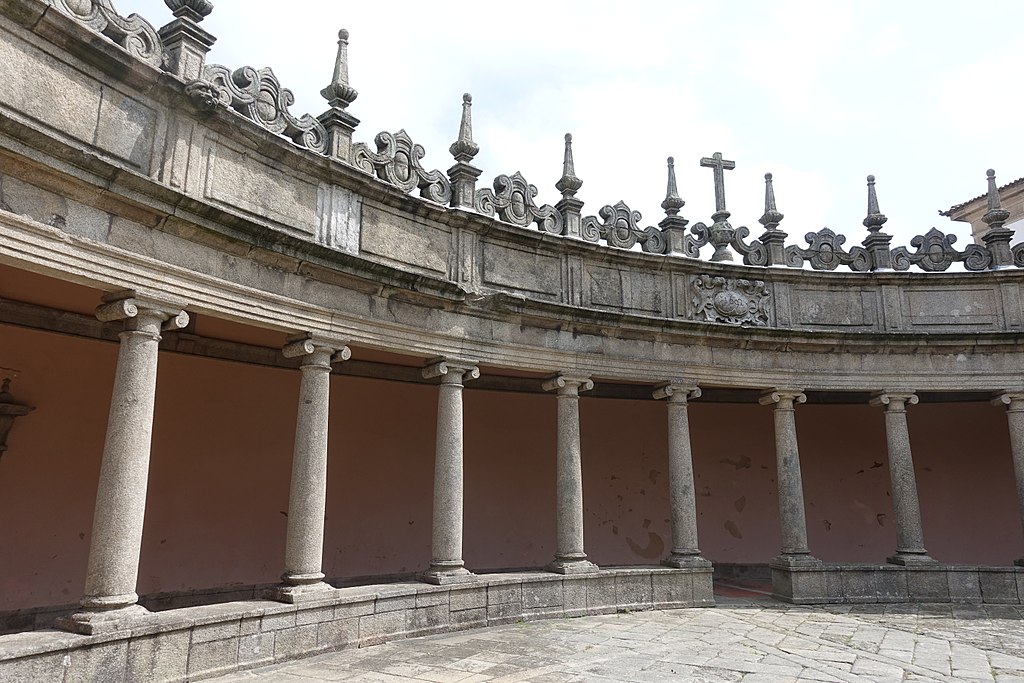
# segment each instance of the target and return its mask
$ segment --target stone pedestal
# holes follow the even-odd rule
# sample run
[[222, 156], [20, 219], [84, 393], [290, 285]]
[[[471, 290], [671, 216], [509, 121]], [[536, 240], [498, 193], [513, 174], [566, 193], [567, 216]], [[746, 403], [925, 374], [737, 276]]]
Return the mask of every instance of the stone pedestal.
[[781, 554], [772, 561], [772, 566], [785, 567], [799, 567], [821, 564], [811, 555], [808, 547], [805, 511], [795, 418], [795, 404], [806, 402], [806, 396], [798, 389], [776, 389], [762, 395], [758, 401], [763, 405], [774, 405], [775, 438], [776, 442], [779, 506], [782, 537]]
[[148, 612], [137, 603], [136, 588], [144, 522], [157, 376], [158, 348], [162, 329], [182, 329], [190, 320], [180, 305], [162, 303], [123, 292], [104, 297], [105, 304], [97, 308], [96, 317], [103, 322], [123, 321], [105, 442], [96, 499], [85, 588], [80, 611], [57, 622], [60, 628], [86, 634], [92, 634], [124, 629]]
[[871, 405], [884, 407], [889, 466], [891, 481], [891, 493], [896, 520], [897, 542], [897, 552], [887, 562], [903, 565], [934, 562], [924, 548], [922, 525], [906, 415], [906, 406], [918, 403], [918, 398], [913, 392], [899, 392], [883, 391], [875, 394], [871, 400]]
[[[997, 405], [1006, 405], [1011, 449], [1012, 454], [1019, 508], [1022, 524], [1024, 524], [1024, 390], [1001, 393], [992, 402]], [[1024, 557], [1015, 561], [1016, 565], [1024, 567]]]
[[433, 506], [432, 557], [429, 569], [420, 575], [421, 580], [438, 585], [474, 581], [477, 577], [465, 569], [462, 555], [464, 518], [463, 507], [463, 460], [464, 452], [463, 435], [463, 381], [480, 377], [479, 369], [473, 363], [444, 360], [427, 367], [423, 372], [425, 378], [441, 378], [438, 396], [437, 425]]
[[557, 432], [557, 542], [555, 559], [545, 568], [549, 571], [562, 574], [598, 572], [598, 567], [587, 560], [584, 550], [584, 518], [579, 416], [579, 392], [593, 389], [593, 383], [588, 377], [559, 375], [544, 382], [543, 387], [546, 391], [556, 391], [558, 408]]
[[351, 354], [344, 342], [308, 335], [289, 342], [282, 351], [287, 358], [301, 358], [301, 377], [289, 499], [285, 562], [285, 572], [282, 576], [283, 585], [272, 591], [269, 597], [284, 602], [297, 602], [304, 599], [320, 597], [334, 588], [323, 581], [322, 565], [327, 486], [329, 404], [331, 363], [348, 359]]
[[710, 567], [711, 563], [702, 557], [698, 545], [696, 505], [687, 404], [688, 398], [698, 398], [701, 392], [694, 382], [667, 382], [653, 392], [654, 399], [666, 399], [668, 411], [669, 486], [672, 529], [672, 548], [669, 556], [661, 563], [673, 568], [694, 567]]

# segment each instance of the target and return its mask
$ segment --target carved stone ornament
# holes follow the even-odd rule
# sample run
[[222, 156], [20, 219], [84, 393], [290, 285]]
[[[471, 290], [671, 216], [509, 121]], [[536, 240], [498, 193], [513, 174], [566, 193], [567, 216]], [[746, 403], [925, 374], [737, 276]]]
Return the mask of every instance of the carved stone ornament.
[[424, 147], [413, 142], [409, 135], [403, 129], [393, 134], [386, 131], [380, 132], [375, 138], [377, 153], [371, 152], [365, 143], [353, 144], [352, 162], [355, 167], [366, 173], [374, 175], [405, 193], [409, 193], [415, 188], [420, 188], [420, 197], [442, 204], [448, 204], [451, 198], [451, 187], [449, 179], [438, 170], [426, 171], [420, 163], [425, 154]]
[[806, 259], [814, 270], [834, 270], [840, 265], [845, 265], [855, 272], [867, 272], [871, 265], [869, 253], [863, 247], [855, 246], [847, 252], [842, 247], [846, 240], [844, 235], [838, 234], [826, 227], [816, 232], [806, 233], [805, 238], [809, 247], [803, 248], [792, 245], [785, 248], [786, 265], [790, 267], [801, 268]]
[[164, 0], [165, 3], [175, 16], [188, 16], [195, 21], [199, 21], [208, 16], [213, 10], [213, 3], [209, 0]]
[[909, 269], [910, 265], [916, 265], [926, 272], [938, 272], [947, 270], [954, 262], [963, 262], [965, 269], [969, 271], [984, 271], [991, 265], [991, 255], [985, 247], [977, 244], [968, 244], [962, 253], [952, 246], [958, 238], [953, 234], [948, 235], [932, 227], [925, 235], [915, 236], [910, 243], [916, 250], [913, 254], [905, 247], [897, 247], [891, 251], [892, 268], [900, 272]]
[[660, 229], [652, 226], [641, 229], [639, 223], [642, 217], [640, 212], [633, 210], [621, 200], [614, 205], [607, 205], [600, 209], [599, 214], [603, 222], [599, 222], [597, 217], [591, 216], [583, 218], [582, 231], [584, 239], [591, 241], [605, 240], [609, 246], [625, 249], [630, 249], [638, 243], [644, 252], [661, 254], [666, 251], [667, 242]]
[[7, 449], [7, 438], [16, 418], [23, 416], [31, 412], [35, 408], [15, 401], [10, 392], [10, 378], [4, 378], [0, 387], [0, 458]]
[[1013, 264], [1017, 267], [1024, 268], [1024, 243], [1020, 243], [1012, 247]]
[[695, 291], [693, 301], [696, 316], [703, 321], [756, 326], [767, 326], [769, 322], [770, 293], [763, 281], [731, 278], [707, 275], [701, 275], [694, 278], [693, 285]]
[[750, 232], [748, 228], [744, 226], [735, 227], [731, 244], [734, 249], [742, 256], [744, 265], [761, 266], [765, 266], [769, 265], [769, 253], [767, 247], [762, 241], [755, 239], [749, 243], [745, 242], [745, 238], [749, 236]]
[[537, 187], [527, 182], [520, 172], [516, 172], [512, 176], [498, 175], [493, 182], [493, 190], [486, 188], [477, 190], [474, 200], [474, 209], [485, 216], [497, 215], [503, 221], [521, 227], [526, 227], [535, 222], [539, 230], [551, 234], [560, 235], [563, 231], [563, 217], [553, 206], [546, 204], [539, 207], [533, 202], [538, 192]]
[[133, 56], [157, 68], [161, 68], [165, 61], [165, 53], [155, 28], [144, 19], [133, 13], [124, 18], [115, 10], [110, 0], [46, 0], [49, 4], [94, 31], [106, 37]]
[[233, 71], [224, 66], [214, 64], [205, 66], [202, 79], [187, 84], [186, 92], [200, 109], [211, 109], [211, 97], [215, 97], [217, 103], [235, 110], [274, 134], [284, 134], [300, 146], [324, 155], [327, 150], [327, 136], [325, 127], [315, 118], [307, 114], [299, 118], [294, 117], [287, 109], [294, 103], [293, 93], [280, 85], [279, 81], [270, 68], [258, 70], [245, 66]]

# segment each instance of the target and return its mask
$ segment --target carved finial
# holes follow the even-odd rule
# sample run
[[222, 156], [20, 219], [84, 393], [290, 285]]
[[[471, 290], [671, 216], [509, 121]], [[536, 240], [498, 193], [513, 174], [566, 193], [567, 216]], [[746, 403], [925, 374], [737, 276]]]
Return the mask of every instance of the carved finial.
[[458, 162], [469, 163], [479, 151], [479, 146], [475, 144], [473, 140], [471, 111], [472, 101], [471, 93], [464, 93], [463, 97], [462, 110], [458, 139], [449, 148], [450, 152]]
[[344, 109], [357, 98], [358, 92], [349, 85], [348, 62], [348, 44], [349, 32], [345, 29], [340, 29], [338, 36], [338, 50], [332, 83], [321, 91], [321, 95], [326, 99], [332, 108]]
[[200, 22], [213, 11], [213, 3], [209, 0], [164, 0], [166, 5], [171, 9], [174, 16], [178, 18], [188, 18], [195, 22]]
[[678, 193], [676, 176], [674, 165], [674, 157], [667, 157], [667, 171], [668, 175], [666, 196], [661, 206], [665, 211], [667, 216], [674, 216], [678, 214], [680, 209], [685, 205], [685, 202]]
[[867, 215], [861, 223], [867, 228], [870, 233], [877, 233], [887, 221], [887, 217], [880, 212], [875, 186], [875, 178], [872, 174], [867, 176], [868, 198], [868, 202]]
[[582, 186], [583, 182], [575, 175], [574, 162], [572, 150], [572, 137], [571, 133], [566, 133], [564, 137], [564, 145], [563, 172], [562, 176], [555, 186], [558, 191], [562, 193], [564, 199], [573, 197]]
[[764, 213], [759, 221], [767, 230], [772, 231], [776, 229], [778, 225], [785, 216], [777, 210], [773, 186], [773, 177], [772, 173], [768, 172], [764, 176], [766, 186], [765, 195]]
[[1009, 218], [1009, 212], [1001, 208], [1000, 199], [996, 183], [995, 172], [992, 168], [986, 171], [988, 187], [988, 211], [981, 219], [988, 225], [990, 230], [998, 229], [1002, 227], [1004, 222]]

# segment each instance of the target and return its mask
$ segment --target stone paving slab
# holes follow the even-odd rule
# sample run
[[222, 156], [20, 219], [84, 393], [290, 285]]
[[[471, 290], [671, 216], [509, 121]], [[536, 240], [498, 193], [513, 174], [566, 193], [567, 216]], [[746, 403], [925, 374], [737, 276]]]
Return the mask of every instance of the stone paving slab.
[[468, 683], [546, 683], [550, 682], [639, 683], [654, 681], [733, 681], [742, 683], [898, 681], [1024, 683], [1024, 607], [936, 605], [792, 606], [761, 599], [724, 598], [716, 609], [694, 609], [625, 613], [516, 624], [414, 639], [317, 656], [212, 679], [216, 683], [287, 683], [333, 681]]

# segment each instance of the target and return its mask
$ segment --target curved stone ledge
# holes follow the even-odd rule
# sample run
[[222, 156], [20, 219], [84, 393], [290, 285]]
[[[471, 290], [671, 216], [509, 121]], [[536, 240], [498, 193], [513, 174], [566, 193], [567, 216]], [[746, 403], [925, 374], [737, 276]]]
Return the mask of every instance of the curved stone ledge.
[[834, 604], [841, 603], [860, 604], [917, 602], [922, 603], [1006, 604], [1013, 605], [1024, 604], [1024, 568], [927, 563], [913, 566], [864, 564], [824, 564], [800, 567], [771, 565], [773, 597], [796, 604]]
[[711, 567], [679, 569], [630, 567], [604, 569], [589, 575], [566, 576], [537, 572], [480, 575], [474, 583], [441, 586], [413, 583], [359, 586], [328, 591], [324, 599], [294, 604], [260, 601], [244, 601], [155, 612], [129, 630], [95, 635], [77, 635], [56, 631], [39, 631], [0, 636], [0, 678], [10, 680], [102, 680], [143, 680], [158, 683], [193, 680], [332, 650], [373, 645], [396, 639], [524, 621], [640, 610], [714, 606]]

